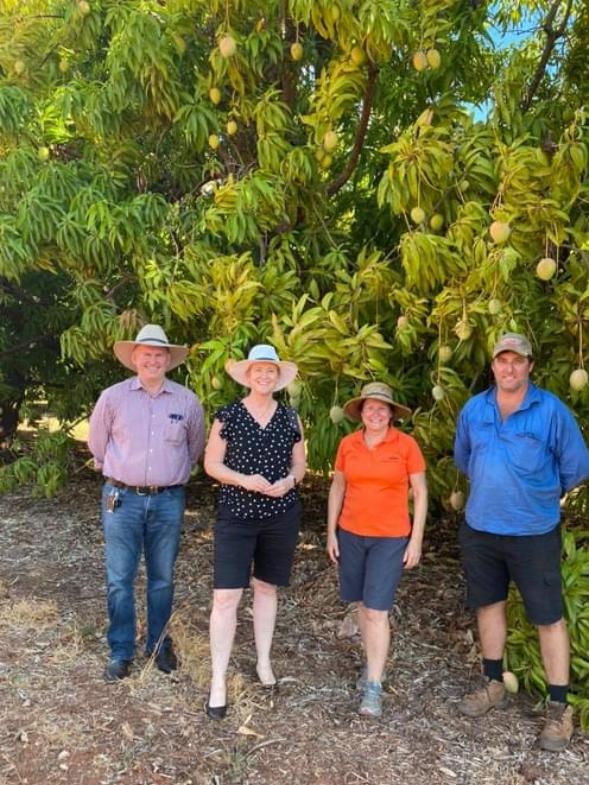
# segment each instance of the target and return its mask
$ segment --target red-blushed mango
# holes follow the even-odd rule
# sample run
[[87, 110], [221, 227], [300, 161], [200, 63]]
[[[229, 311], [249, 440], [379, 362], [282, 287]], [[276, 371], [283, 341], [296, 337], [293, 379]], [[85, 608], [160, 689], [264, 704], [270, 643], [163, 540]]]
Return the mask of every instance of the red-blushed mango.
[[499, 244], [503, 244], [508, 240], [511, 233], [511, 229], [507, 223], [500, 221], [493, 221], [489, 228], [489, 233], [494, 243]]
[[536, 273], [537, 277], [544, 281], [550, 280], [555, 274], [557, 269], [557, 265], [555, 260], [549, 257], [545, 257], [540, 259], [536, 267]]
[[413, 68], [419, 72], [425, 71], [428, 67], [428, 63], [426, 53], [421, 50], [417, 50], [412, 57], [412, 62]]
[[234, 38], [230, 35], [226, 35], [220, 39], [218, 44], [220, 52], [223, 58], [227, 59], [232, 57], [236, 51], [236, 43]]

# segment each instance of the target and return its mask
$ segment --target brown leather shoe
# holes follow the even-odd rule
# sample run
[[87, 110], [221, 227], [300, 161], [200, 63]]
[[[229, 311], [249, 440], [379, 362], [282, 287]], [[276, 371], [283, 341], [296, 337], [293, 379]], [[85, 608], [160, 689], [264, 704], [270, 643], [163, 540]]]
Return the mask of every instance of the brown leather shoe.
[[555, 752], [558, 752], [566, 748], [573, 734], [573, 710], [572, 706], [557, 702], [548, 702], [547, 707], [545, 725], [539, 737], [539, 745], [542, 749]]
[[504, 684], [498, 681], [485, 678], [483, 684], [480, 688], [465, 696], [458, 705], [458, 710], [463, 714], [470, 717], [479, 717], [484, 715], [490, 710], [494, 708], [505, 708], [507, 704], [506, 692]]

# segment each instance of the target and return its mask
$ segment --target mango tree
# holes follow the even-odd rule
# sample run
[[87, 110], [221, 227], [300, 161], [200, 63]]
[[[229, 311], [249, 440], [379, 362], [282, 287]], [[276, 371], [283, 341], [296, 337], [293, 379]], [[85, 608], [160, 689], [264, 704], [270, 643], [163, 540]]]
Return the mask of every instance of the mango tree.
[[[13, 412], [3, 437], [8, 442], [22, 401], [44, 394], [65, 423], [85, 414], [102, 385], [120, 374], [110, 355], [113, 340], [132, 337], [146, 320], [161, 323], [175, 340], [191, 344], [186, 380], [202, 396], [210, 412], [237, 393], [222, 369], [228, 357], [242, 356], [255, 341], [271, 340], [284, 358], [297, 361], [302, 374], [287, 394], [306, 422], [311, 466], [328, 471], [337, 441], [346, 429], [340, 405], [368, 379], [386, 380], [415, 412], [409, 425], [428, 453], [432, 491], [448, 508], [461, 506], [463, 487], [450, 458], [455, 417], [465, 398], [487, 385], [489, 349], [502, 330], [520, 330], [530, 335], [537, 357], [536, 378], [574, 408], [583, 422], [589, 413], [587, 376], [589, 235], [587, 203], [589, 10], [583, 0], [531, 0], [519, 3], [464, 0], [4, 0], [0, 28], [0, 252], [2, 407]], [[49, 492], [65, 478], [60, 460], [51, 461], [46, 448], [42, 462], [15, 463], [1, 475], [3, 486], [35, 475]], [[506, 48], [497, 45], [504, 33], [527, 29]], [[576, 495], [577, 506], [587, 509], [587, 494]]]

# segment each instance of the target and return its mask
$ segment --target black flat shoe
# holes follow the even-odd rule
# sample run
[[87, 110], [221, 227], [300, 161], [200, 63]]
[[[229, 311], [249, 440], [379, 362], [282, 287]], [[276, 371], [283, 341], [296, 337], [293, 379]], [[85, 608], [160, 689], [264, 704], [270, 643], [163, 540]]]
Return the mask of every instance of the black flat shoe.
[[209, 718], [213, 720], [221, 720], [225, 718], [227, 710], [227, 704], [221, 706], [211, 707], [207, 700], [206, 709], [206, 713]]

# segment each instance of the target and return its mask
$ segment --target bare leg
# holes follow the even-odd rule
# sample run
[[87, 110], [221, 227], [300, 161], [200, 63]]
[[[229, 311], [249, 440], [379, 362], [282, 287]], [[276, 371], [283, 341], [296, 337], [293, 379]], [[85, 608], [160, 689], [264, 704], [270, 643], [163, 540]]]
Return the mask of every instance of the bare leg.
[[210, 690], [209, 705], [215, 707], [226, 705], [227, 700], [226, 691], [226, 673], [235, 635], [237, 620], [237, 608], [243, 592], [243, 589], [216, 589], [213, 593], [213, 605], [210, 618], [210, 643], [212, 667], [212, 677]]
[[253, 588], [253, 613], [254, 633], [257, 658], [256, 668], [260, 681], [265, 685], [272, 685], [276, 681], [270, 661], [270, 653], [275, 625], [278, 599], [276, 586], [254, 578], [252, 582]]
[[478, 629], [480, 640], [483, 658], [493, 660], [498, 660], [503, 658], [507, 634], [506, 606], [506, 602], [500, 602], [478, 608], [476, 612]]
[[388, 611], [381, 611], [368, 608], [362, 603], [358, 603], [358, 618], [367, 660], [367, 681], [381, 683], [389, 648], [390, 640], [390, 631]]
[[569, 684], [569, 670], [570, 664], [569, 637], [565, 621], [561, 618], [558, 622], [550, 625], [542, 625], [538, 626], [540, 646], [546, 677], [549, 684], [563, 686]]

